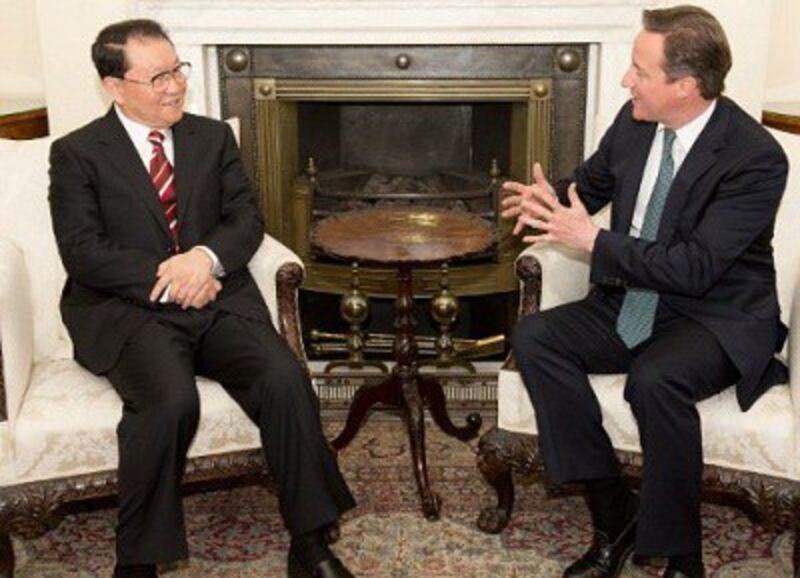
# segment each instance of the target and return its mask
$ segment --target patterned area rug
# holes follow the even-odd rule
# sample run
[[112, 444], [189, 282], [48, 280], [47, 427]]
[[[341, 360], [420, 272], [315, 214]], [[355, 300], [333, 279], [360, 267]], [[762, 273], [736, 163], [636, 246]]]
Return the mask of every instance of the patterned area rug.
[[[474, 447], [444, 436], [434, 426], [428, 429], [429, 472], [435, 489], [444, 501], [441, 521], [427, 522], [420, 513], [403, 424], [393, 418], [372, 419], [341, 456], [341, 464], [359, 502], [358, 508], [347, 515], [342, 526], [342, 538], [334, 548], [358, 577], [391, 578], [559, 577], [565, 565], [584, 550], [590, 538], [588, 515], [581, 499], [574, 497], [547, 498], [540, 484], [519, 488], [515, 514], [509, 527], [499, 537], [478, 532], [474, 522], [479, 509], [494, 498], [474, 465]], [[264, 487], [252, 486], [192, 495], [185, 502], [192, 560], [163, 572], [170, 578], [206, 577], [217, 578], [284, 577], [288, 537], [277, 512], [277, 501]], [[113, 533], [115, 509], [102, 509], [68, 516], [59, 527], [38, 540], [15, 541], [18, 564], [17, 578], [108, 577], [113, 565]], [[791, 576], [791, 535], [776, 535], [753, 523], [733, 508], [704, 504], [705, 562], [713, 578], [742, 578]], [[657, 576], [660, 569], [656, 561], [639, 567], [630, 563], [622, 575], [632, 577]], [[340, 423], [327, 424], [331, 437], [339, 431]]]

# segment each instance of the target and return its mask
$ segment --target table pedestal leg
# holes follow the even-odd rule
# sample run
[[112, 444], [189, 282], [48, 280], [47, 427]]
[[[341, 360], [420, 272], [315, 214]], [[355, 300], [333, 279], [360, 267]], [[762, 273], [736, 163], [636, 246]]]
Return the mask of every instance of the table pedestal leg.
[[467, 417], [465, 426], [458, 427], [453, 423], [448, 414], [446, 406], [446, 398], [441, 384], [437, 379], [428, 376], [418, 377], [419, 387], [422, 397], [434, 421], [443, 432], [464, 442], [473, 439], [477, 436], [482, 424], [482, 419], [479, 413], [470, 413]]
[[424, 515], [431, 520], [438, 519], [441, 505], [440, 498], [431, 490], [428, 476], [426, 458], [424, 409], [427, 403], [435, 422], [444, 432], [461, 440], [469, 440], [476, 436], [481, 425], [481, 417], [477, 414], [472, 414], [468, 417], [466, 426], [456, 427], [448, 416], [441, 384], [435, 378], [420, 376], [417, 363], [417, 345], [414, 333], [413, 299], [411, 266], [407, 264], [398, 265], [398, 296], [395, 302], [395, 326], [396, 330], [393, 351], [396, 363], [391, 376], [377, 386], [362, 386], [355, 394], [344, 429], [332, 443], [337, 452], [347, 446], [363, 423], [370, 408], [377, 403], [400, 408], [408, 431], [414, 471]]

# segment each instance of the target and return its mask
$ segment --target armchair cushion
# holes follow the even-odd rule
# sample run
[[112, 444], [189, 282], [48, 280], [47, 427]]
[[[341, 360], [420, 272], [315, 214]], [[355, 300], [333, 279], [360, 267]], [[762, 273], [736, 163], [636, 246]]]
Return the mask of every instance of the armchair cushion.
[[[795, 463], [794, 438], [786, 433], [794, 430], [794, 419], [789, 387], [773, 387], [748, 412], [743, 413], [737, 405], [735, 391], [731, 388], [698, 404], [702, 427], [704, 463], [792, 479], [797, 475]], [[592, 375], [589, 380], [601, 406], [604, 426], [614, 447], [620, 450], [641, 453], [638, 429], [630, 408], [623, 396], [625, 375]], [[510, 431], [529, 434], [537, 433], [533, 407], [518, 372], [510, 370], [501, 370], [498, 380], [498, 427]]]
[[[30, 384], [14, 430], [14, 474], [16, 483], [113, 470], [117, 467], [117, 447], [116, 428], [121, 417], [122, 405], [119, 397], [105, 378], [94, 376], [72, 360], [56, 359], [36, 364]], [[190, 457], [261, 447], [258, 431], [231, 397], [214, 381], [198, 378], [201, 412], [199, 429], [189, 452]]]

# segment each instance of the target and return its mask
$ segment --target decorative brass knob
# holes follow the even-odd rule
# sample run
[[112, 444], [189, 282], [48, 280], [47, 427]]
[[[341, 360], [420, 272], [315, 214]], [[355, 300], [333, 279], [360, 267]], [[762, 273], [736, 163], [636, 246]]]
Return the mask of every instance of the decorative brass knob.
[[571, 48], [563, 48], [558, 50], [556, 54], [556, 61], [559, 68], [562, 72], [569, 73], [578, 70], [582, 61], [581, 54], [577, 49], [569, 47]]
[[318, 174], [318, 170], [313, 157], [309, 157], [306, 166], [305, 171], [310, 180], [314, 180]]
[[237, 48], [228, 52], [225, 59], [225, 63], [228, 69], [233, 72], [243, 72], [249, 65], [249, 54], [245, 49]]
[[409, 68], [411, 64], [411, 58], [406, 54], [401, 54], [397, 56], [395, 62], [397, 67], [402, 70], [405, 70]]
[[534, 95], [539, 98], [545, 98], [549, 93], [549, 85], [545, 82], [537, 82], [533, 88]]
[[360, 326], [367, 318], [369, 310], [368, 303], [366, 299], [359, 289], [360, 285], [358, 264], [354, 262], [352, 266], [351, 290], [342, 297], [340, 304], [340, 313], [345, 320], [351, 325], [351, 329], [360, 334]]
[[491, 160], [490, 169], [489, 173], [493, 181], [496, 181], [501, 174], [497, 158], [492, 158]]
[[443, 325], [447, 328], [454, 322], [459, 312], [459, 306], [457, 298], [449, 291], [448, 266], [445, 262], [441, 267], [440, 290], [438, 294], [432, 300], [430, 306], [432, 316], [437, 323]]
[[261, 95], [265, 97], [269, 96], [272, 92], [272, 86], [269, 84], [261, 84], [259, 87], [259, 91]]

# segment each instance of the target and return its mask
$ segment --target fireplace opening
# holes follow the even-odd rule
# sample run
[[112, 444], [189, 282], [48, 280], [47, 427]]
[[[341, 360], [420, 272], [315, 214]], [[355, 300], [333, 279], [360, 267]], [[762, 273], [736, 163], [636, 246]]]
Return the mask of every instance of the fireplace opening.
[[[497, 187], [500, 174], [507, 174], [510, 155], [511, 103], [366, 103], [358, 102], [324, 103], [311, 102], [298, 104], [298, 159], [304, 166], [298, 168], [305, 178], [311, 173], [311, 226], [321, 219], [343, 212], [377, 206], [423, 206], [468, 212], [495, 224], [498, 218]], [[493, 249], [473, 258], [490, 258], [496, 256]], [[319, 260], [325, 259], [312, 246], [312, 255]]]

